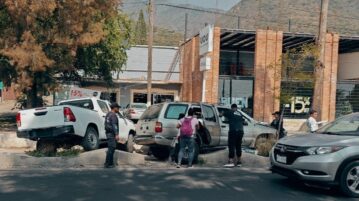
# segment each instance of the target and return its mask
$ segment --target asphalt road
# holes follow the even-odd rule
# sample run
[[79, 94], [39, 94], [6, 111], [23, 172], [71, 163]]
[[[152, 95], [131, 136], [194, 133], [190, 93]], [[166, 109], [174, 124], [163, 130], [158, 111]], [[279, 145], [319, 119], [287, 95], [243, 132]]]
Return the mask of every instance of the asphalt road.
[[114, 201], [118, 200], [125, 201], [187, 201], [191, 200], [196, 201], [230, 201], [234, 200], [247, 201], [266, 201], [270, 200], [281, 201], [336, 201], [343, 200], [350, 201], [355, 199], [346, 198], [337, 191], [320, 189], [308, 187], [302, 184], [290, 181], [280, 176], [272, 174], [265, 170], [257, 170], [241, 168], [231, 169], [195, 169], [119, 169], [105, 170], [101, 169], [73, 170], [22, 170], [0, 171], [0, 201], [34, 201], [49, 200], [54, 201], [58, 200], [65, 201], [104, 201], [109, 200]]

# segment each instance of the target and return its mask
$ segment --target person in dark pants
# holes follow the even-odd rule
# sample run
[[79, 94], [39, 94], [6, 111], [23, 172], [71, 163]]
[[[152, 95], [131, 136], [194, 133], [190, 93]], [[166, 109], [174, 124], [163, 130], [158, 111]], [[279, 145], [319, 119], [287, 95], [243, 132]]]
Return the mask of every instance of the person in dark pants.
[[277, 131], [279, 135], [278, 138], [280, 139], [284, 137], [285, 137], [286, 133], [284, 128], [283, 125], [283, 120], [281, 120], [281, 113], [278, 111], [277, 111], [272, 114], [274, 118], [274, 120], [270, 123], [271, 127], [275, 128]]
[[[242, 144], [242, 140], [244, 133], [243, 128], [244, 120], [241, 114], [240, 113], [236, 113], [238, 109], [237, 105], [236, 104], [232, 104], [231, 106], [231, 110], [222, 114], [228, 120], [229, 124], [228, 143], [229, 155], [229, 159], [228, 164], [225, 165], [225, 167], [230, 167], [241, 166]], [[235, 155], [237, 158], [237, 160], [235, 160]]]
[[112, 168], [115, 166], [113, 160], [117, 142], [119, 138], [119, 126], [117, 114], [119, 111], [120, 106], [116, 103], [112, 103], [114, 104], [111, 104], [111, 111], [106, 115], [105, 120], [105, 126], [106, 134], [107, 138], [108, 148], [106, 156], [106, 160], [104, 166], [106, 168]]

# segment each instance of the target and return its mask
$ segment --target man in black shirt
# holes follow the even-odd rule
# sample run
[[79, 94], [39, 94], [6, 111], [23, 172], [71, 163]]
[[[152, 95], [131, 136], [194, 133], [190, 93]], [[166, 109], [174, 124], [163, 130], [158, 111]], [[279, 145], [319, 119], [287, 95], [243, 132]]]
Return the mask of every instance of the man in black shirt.
[[105, 120], [105, 127], [107, 139], [108, 146], [108, 150], [106, 156], [106, 161], [104, 165], [105, 168], [113, 168], [114, 166], [113, 158], [116, 147], [117, 142], [119, 138], [119, 126], [117, 114], [119, 111], [120, 106], [116, 103], [112, 103], [114, 104], [111, 104], [111, 111], [106, 115]]
[[[236, 104], [232, 104], [231, 109], [231, 111], [226, 112], [223, 114], [227, 119], [229, 123], [228, 143], [229, 153], [229, 160], [228, 164], [225, 165], [225, 167], [230, 167], [241, 166], [241, 160], [240, 160], [242, 153], [241, 144], [242, 146], [242, 140], [244, 133], [243, 128], [244, 120], [240, 113], [236, 113], [238, 109], [237, 105]], [[235, 162], [235, 155], [237, 156], [237, 160]]]
[[278, 111], [277, 111], [272, 114], [274, 118], [274, 119], [270, 125], [277, 130], [278, 135], [279, 134], [278, 138], [280, 139], [284, 137], [285, 137], [286, 133], [284, 128], [283, 125], [283, 119], [281, 119], [281, 113]]

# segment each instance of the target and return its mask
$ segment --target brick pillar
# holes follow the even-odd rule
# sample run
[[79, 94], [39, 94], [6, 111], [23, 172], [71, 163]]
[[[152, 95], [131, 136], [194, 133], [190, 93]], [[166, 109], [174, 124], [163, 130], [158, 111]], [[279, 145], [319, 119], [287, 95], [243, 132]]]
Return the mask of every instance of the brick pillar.
[[206, 80], [205, 95], [205, 102], [210, 103], [218, 103], [218, 93], [219, 73], [219, 69], [220, 49], [220, 39], [221, 29], [218, 27], [214, 27], [213, 48], [213, 52], [209, 53], [207, 56], [211, 57], [211, 69], [205, 72], [204, 73], [204, 79]]
[[16, 100], [16, 98], [15, 87], [13, 83], [11, 86], [5, 87], [2, 89], [2, 94], [4, 102], [6, 100]]
[[336, 93], [337, 75], [338, 65], [339, 43], [339, 35], [337, 34], [327, 33], [326, 38], [325, 57], [323, 73], [323, 81], [317, 80], [315, 82], [322, 82], [315, 85], [319, 88], [315, 88], [315, 94], [320, 94], [321, 96], [319, 103], [314, 98], [313, 104], [313, 108], [319, 112], [319, 119], [324, 120], [331, 121], [335, 119], [336, 101]]
[[254, 85], [254, 106], [253, 110], [254, 118], [261, 121], [270, 122], [272, 118], [271, 115], [273, 112], [279, 110], [280, 106], [279, 96], [280, 96], [281, 65], [282, 48], [283, 38], [283, 32], [279, 31], [265, 30], [257, 30], [256, 34], [255, 51], [255, 61], [254, 74], [255, 78]]
[[181, 100], [184, 101], [192, 101], [192, 71], [193, 67], [195, 43], [195, 38], [191, 40], [186, 42], [183, 46], [183, 53], [181, 65], [181, 78], [182, 83], [181, 94]]

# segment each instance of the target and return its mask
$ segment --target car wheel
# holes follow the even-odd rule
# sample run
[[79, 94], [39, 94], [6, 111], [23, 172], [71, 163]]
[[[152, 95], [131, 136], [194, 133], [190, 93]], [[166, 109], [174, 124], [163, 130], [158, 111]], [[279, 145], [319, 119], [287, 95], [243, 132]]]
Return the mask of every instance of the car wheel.
[[168, 159], [170, 152], [168, 147], [151, 147], [151, 151], [154, 156], [158, 159], [160, 160], [164, 160]]
[[130, 153], [133, 153], [134, 151], [134, 137], [131, 133], [128, 137], [128, 140], [126, 144], [126, 151]]
[[88, 151], [95, 150], [99, 148], [99, 139], [97, 130], [93, 127], [89, 126], [91, 127], [88, 127], [84, 138], [83, 139], [82, 144], [84, 148], [84, 150]]
[[40, 139], [39, 141], [38, 139], [36, 146], [36, 150], [42, 153], [48, 154], [52, 154], [56, 153], [57, 146], [56, 142], [53, 141]]
[[344, 169], [341, 174], [340, 181], [340, 187], [343, 193], [351, 197], [359, 197], [359, 161], [356, 161], [349, 163]]

